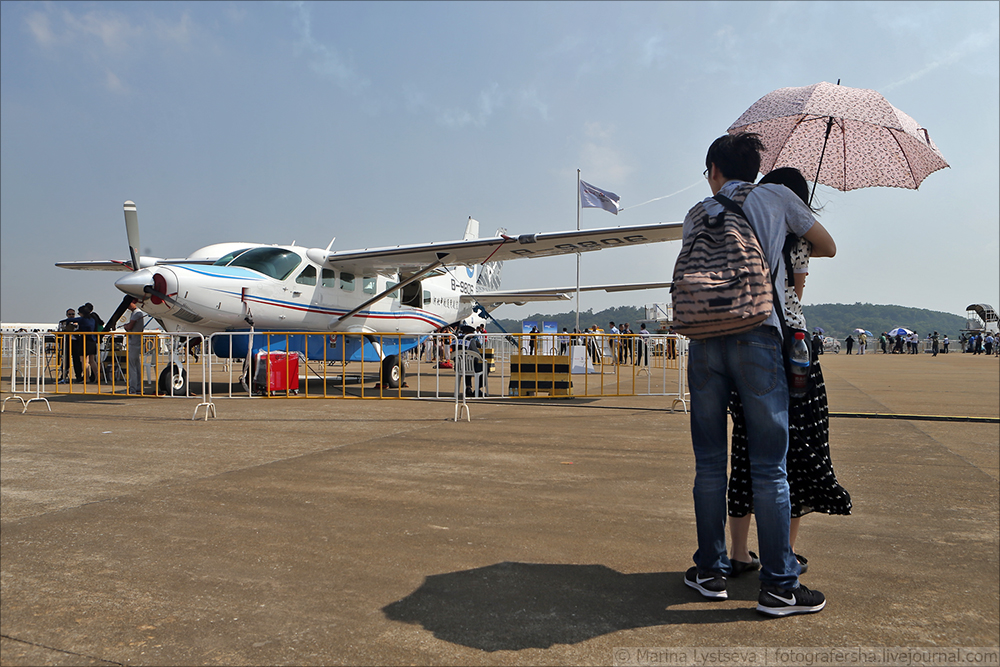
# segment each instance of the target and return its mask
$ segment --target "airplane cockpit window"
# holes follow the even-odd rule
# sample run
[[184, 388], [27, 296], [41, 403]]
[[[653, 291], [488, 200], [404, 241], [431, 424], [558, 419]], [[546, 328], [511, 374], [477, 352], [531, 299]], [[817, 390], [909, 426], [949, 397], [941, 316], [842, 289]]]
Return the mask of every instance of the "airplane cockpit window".
[[296, 283], [305, 285], [314, 286], [316, 285], [316, 281], [317, 273], [315, 268], [311, 265], [307, 265], [298, 275], [295, 280]]
[[258, 247], [249, 250], [232, 260], [229, 266], [242, 267], [255, 270], [278, 280], [284, 280], [302, 261], [300, 256], [289, 250], [273, 247]]
[[336, 287], [336, 277], [335, 270], [326, 268], [321, 269], [321, 286], [331, 288]]
[[355, 277], [353, 273], [341, 272], [340, 288], [345, 291], [353, 292], [355, 288]]
[[363, 292], [367, 294], [375, 294], [377, 290], [376, 287], [376, 277], [372, 277], [365, 276], [363, 279]]
[[229, 253], [220, 258], [214, 262], [214, 265], [219, 266], [225, 266], [229, 264], [234, 258], [248, 250], [248, 248], [242, 248]]

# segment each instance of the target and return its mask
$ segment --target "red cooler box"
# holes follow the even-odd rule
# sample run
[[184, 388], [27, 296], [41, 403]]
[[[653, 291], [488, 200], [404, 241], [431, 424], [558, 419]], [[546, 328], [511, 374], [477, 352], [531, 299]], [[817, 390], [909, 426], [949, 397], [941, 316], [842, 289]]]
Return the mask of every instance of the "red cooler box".
[[262, 391], [279, 392], [291, 391], [296, 393], [299, 388], [299, 353], [275, 352], [269, 352], [262, 350], [257, 353], [257, 366], [255, 375], [256, 383]]

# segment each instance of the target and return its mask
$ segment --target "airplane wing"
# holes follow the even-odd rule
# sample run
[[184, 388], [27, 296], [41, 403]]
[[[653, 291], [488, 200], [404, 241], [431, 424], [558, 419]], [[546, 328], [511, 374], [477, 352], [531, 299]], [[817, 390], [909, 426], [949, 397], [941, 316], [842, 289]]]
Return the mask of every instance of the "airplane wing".
[[61, 268], [77, 270], [114, 271], [130, 272], [133, 270], [130, 261], [126, 260], [84, 260], [82, 261], [72, 261], [56, 262], [55, 265]]
[[387, 272], [416, 270], [440, 261], [445, 265], [475, 265], [488, 261], [505, 261], [524, 257], [535, 258], [594, 251], [608, 248], [633, 246], [681, 239], [682, 222], [671, 222], [595, 229], [504, 236], [458, 241], [429, 243], [349, 251], [328, 252], [318, 249], [309, 250], [309, 257], [318, 263], [332, 265], [357, 273], [368, 271]]
[[[576, 291], [576, 286], [569, 287], [543, 288], [520, 290], [507, 290], [483, 292], [478, 292], [473, 295], [465, 295], [460, 298], [464, 301], [476, 301], [487, 307], [493, 307], [505, 304], [518, 304], [537, 301], [569, 300]], [[630, 291], [663, 288], [669, 288], [672, 282], [650, 282], [644, 283], [614, 284], [587, 286], [580, 286], [580, 292], [604, 291], [609, 292]]]
[[[131, 260], [79, 260], [75, 261], [68, 261], [56, 262], [55, 266], [66, 269], [76, 270], [109, 271], [129, 272], [133, 270]], [[167, 259], [143, 256], [140, 260], [140, 268], [147, 268], [158, 265], [185, 264], [197, 264], [210, 265], [214, 263], [214, 259], [183, 258]]]

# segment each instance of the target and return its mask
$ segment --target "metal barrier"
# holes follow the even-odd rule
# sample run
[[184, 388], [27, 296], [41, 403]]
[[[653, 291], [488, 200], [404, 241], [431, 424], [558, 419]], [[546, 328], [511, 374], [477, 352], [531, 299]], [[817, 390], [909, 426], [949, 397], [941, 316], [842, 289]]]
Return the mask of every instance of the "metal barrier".
[[[542, 387], [546, 358], [563, 351], [558, 381], [567, 384], [564, 397], [598, 397], [644, 395], [672, 397], [671, 410], [679, 404], [687, 411], [686, 373], [687, 339], [673, 335], [570, 334], [568, 342], [547, 336], [556, 343], [543, 346], [544, 334], [470, 334], [461, 338], [449, 333], [422, 335], [390, 333], [220, 332], [206, 338], [195, 332], [133, 332], [19, 334], [4, 336], [4, 351], [11, 349], [11, 392], [45, 391], [45, 377], [54, 379], [51, 391], [57, 394], [115, 395], [130, 392], [143, 396], [177, 396], [202, 395], [191, 419], [205, 406], [205, 419], [215, 415], [215, 398], [447, 399], [456, 401], [456, 415], [467, 415], [469, 402], [486, 398], [524, 398], [525, 391], [511, 392], [512, 360], [521, 379]], [[99, 351], [93, 361], [88, 360], [82, 336], [95, 336]], [[476, 395], [462, 391], [471, 373]], [[478, 354], [462, 356], [461, 351], [478, 348]], [[90, 378], [85, 371], [96, 366], [96, 376]], [[77, 361], [82, 377], [75, 376]]]
[[[6, 337], [0, 343], [0, 368], [3, 368], [3, 357], [6, 353], [11, 359], [11, 367], [10, 384], [13, 395], [6, 397], [0, 407], [0, 412], [5, 411], [6, 401], [13, 399], [21, 400], [22, 414], [26, 412], [28, 404], [35, 401], [43, 401], [51, 412], [51, 407], [47, 399], [40, 395], [44, 389], [45, 373], [45, 339], [43, 333], [21, 333]], [[22, 393], [30, 393], [34, 384], [35, 397], [26, 401], [18, 393], [18, 382]], [[20, 371], [20, 381], [18, 377]]]

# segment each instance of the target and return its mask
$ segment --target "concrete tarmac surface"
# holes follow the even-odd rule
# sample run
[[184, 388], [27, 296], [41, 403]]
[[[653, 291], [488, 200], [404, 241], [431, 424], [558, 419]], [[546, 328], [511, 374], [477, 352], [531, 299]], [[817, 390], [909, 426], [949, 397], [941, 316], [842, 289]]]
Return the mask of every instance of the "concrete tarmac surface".
[[[410, 400], [217, 400], [217, 419], [190, 421], [197, 399], [61, 396], [44, 405], [8, 401], [0, 441], [0, 664], [10, 665], [600, 665], [637, 659], [636, 648], [923, 647], [996, 647], [1000, 642], [1000, 517], [998, 511], [1000, 424], [832, 417], [831, 450], [838, 478], [853, 496], [853, 516], [808, 515], [795, 549], [810, 559], [801, 583], [826, 593], [828, 605], [822, 613], [769, 620], [754, 611], [759, 586], [754, 572], [729, 581], [729, 600], [709, 603], [681, 582], [696, 546], [691, 488], [694, 477], [688, 418], [661, 396], [471, 403], [472, 422], [453, 423], [454, 403]], [[997, 358], [955, 354], [822, 356], [832, 412], [1000, 417], [1000, 375]]]

